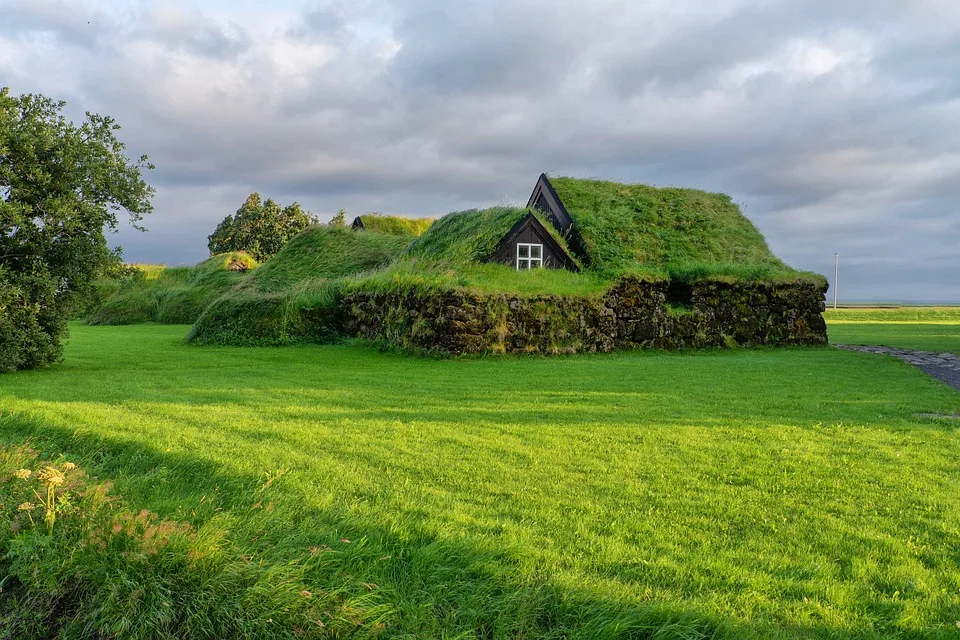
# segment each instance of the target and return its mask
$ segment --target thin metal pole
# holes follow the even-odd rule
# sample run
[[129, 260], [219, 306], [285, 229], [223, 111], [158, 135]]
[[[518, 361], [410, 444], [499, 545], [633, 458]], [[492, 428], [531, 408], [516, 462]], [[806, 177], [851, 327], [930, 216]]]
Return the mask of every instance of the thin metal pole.
[[839, 253], [835, 253], [835, 269], [834, 292], [834, 310], [838, 309], [837, 308], [838, 287], [839, 259]]

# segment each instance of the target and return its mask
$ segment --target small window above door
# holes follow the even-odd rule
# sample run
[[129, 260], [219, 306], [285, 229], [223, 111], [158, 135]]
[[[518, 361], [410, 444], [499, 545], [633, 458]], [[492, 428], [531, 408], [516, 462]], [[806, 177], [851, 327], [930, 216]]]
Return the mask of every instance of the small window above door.
[[521, 243], [517, 243], [517, 257], [516, 264], [518, 270], [538, 268], [543, 266], [543, 244]]

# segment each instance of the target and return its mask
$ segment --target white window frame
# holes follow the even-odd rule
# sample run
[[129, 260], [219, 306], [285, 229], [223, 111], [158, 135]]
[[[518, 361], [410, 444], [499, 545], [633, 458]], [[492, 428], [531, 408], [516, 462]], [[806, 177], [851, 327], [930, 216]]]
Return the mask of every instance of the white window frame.
[[[544, 245], [536, 243], [517, 243], [516, 256], [516, 270], [527, 270], [535, 268], [542, 268], [544, 263]], [[539, 248], [539, 258], [532, 257], [534, 247]], [[521, 248], [527, 248], [527, 257], [521, 257]], [[527, 262], [527, 267], [521, 267], [521, 260]]]

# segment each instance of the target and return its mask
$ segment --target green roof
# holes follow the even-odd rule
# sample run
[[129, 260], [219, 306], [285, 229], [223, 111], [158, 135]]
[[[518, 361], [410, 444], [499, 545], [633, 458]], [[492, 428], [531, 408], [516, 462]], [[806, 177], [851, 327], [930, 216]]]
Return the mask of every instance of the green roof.
[[461, 211], [448, 214], [439, 219], [419, 238], [410, 245], [408, 254], [415, 257], [437, 260], [445, 260], [453, 263], [482, 262], [496, 250], [502, 238], [512, 227], [529, 213], [528, 209], [505, 207], [495, 207], [490, 209]]
[[309, 227], [286, 243], [280, 251], [255, 271], [250, 281], [263, 291], [271, 291], [288, 288], [305, 280], [333, 279], [382, 267], [404, 252], [412, 238], [373, 232], [357, 232], [350, 229], [317, 225]]
[[583, 239], [592, 269], [607, 276], [630, 272], [648, 272], [669, 275], [695, 270], [720, 272], [748, 267], [760, 271], [788, 271], [788, 267], [771, 252], [764, 238], [727, 195], [682, 188], [657, 188], [639, 184], [622, 184], [611, 181], [550, 177], [549, 181], [570, 215]]
[[433, 224], [433, 218], [409, 218], [397, 216], [387, 216], [376, 213], [370, 213], [359, 216], [365, 230], [386, 234], [416, 237], [420, 236]]

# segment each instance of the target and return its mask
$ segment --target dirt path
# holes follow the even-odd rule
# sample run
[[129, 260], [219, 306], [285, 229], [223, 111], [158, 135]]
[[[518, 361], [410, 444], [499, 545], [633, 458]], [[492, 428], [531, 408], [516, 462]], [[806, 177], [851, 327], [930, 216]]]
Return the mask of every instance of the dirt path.
[[950, 353], [939, 353], [879, 346], [861, 346], [837, 344], [837, 348], [867, 353], [891, 355], [918, 368], [955, 389], [960, 391], [960, 356]]

